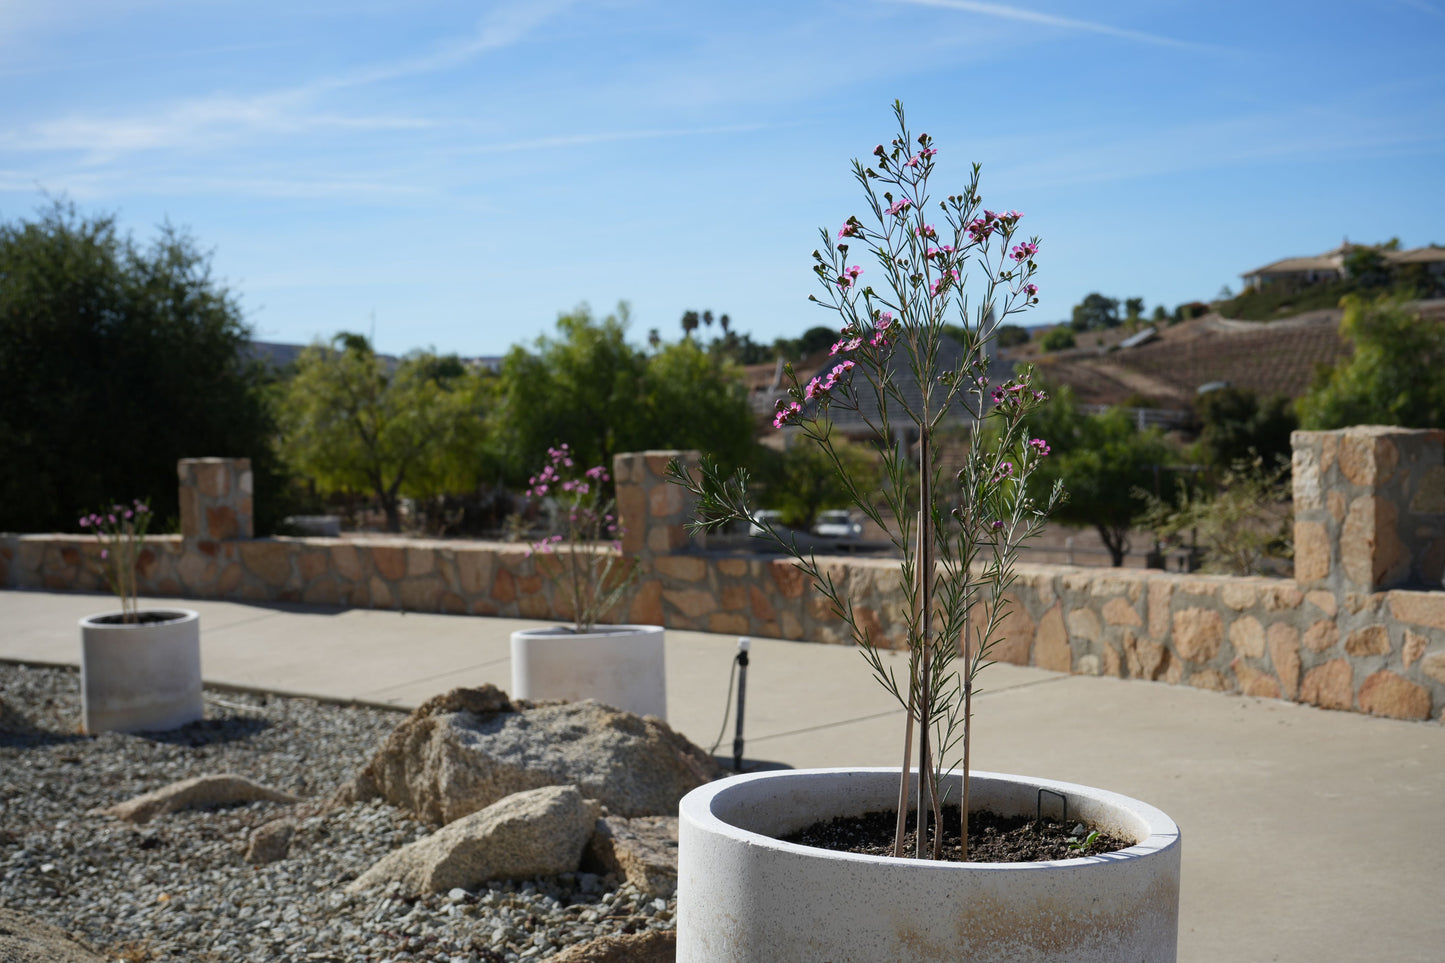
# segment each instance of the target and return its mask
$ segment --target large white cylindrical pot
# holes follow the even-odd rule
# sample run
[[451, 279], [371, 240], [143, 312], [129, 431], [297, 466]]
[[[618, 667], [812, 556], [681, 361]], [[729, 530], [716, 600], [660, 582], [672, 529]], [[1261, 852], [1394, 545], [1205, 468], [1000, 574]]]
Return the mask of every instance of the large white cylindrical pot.
[[[863, 963], [885, 960], [1021, 963], [1156, 963], [1176, 960], [1181, 841], [1177, 825], [1155, 807], [1109, 792], [1069, 783], [984, 772], [972, 773], [970, 811], [989, 809], [1002, 815], [1035, 814], [1040, 787], [1066, 796], [1069, 816], [1138, 843], [1122, 851], [1072, 860], [992, 864], [903, 859], [836, 852], [783, 842], [775, 839], [831, 817], [897, 810], [897, 769], [821, 769], [744, 774], [692, 790], [680, 803], [677, 929], [679, 963], [737, 963], [788, 960]], [[956, 774], [944, 780], [949, 799], [958, 800], [961, 780]], [[1059, 816], [1058, 797], [1045, 795], [1044, 815]]]
[[663, 627], [647, 625], [597, 625], [590, 632], [579, 633], [568, 627], [520, 630], [511, 634], [512, 697], [532, 700], [563, 699], [575, 701], [591, 698], [631, 713], [666, 718], [665, 644]]
[[142, 616], [169, 616], [165, 621], [121, 623], [121, 612], [104, 613], [80, 619], [82, 644], [81, 675], [83, 726], [85, 732], [117, 731], [128, 732], [169, 730], [203, 718], [199, 621], [198, 612], [182, 609], [142, 611]]

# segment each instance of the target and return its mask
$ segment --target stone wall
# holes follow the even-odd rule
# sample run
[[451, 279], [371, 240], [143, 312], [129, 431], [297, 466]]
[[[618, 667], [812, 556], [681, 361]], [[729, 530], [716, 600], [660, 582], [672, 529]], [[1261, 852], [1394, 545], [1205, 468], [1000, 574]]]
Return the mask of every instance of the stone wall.
[[[1062, 671], [1162, 681], [1410, 719], [1445, 719], [1445, 594], [1439, 588], [1445, 512], [1445, 432], [1365, 428], [1294, 436], [1299, 580], [1213, 577], [1136, 570], [1020, 565], [998, 660]], [[139, 563], [141, 592], [154, 595], [323, 604], [563, 620], [572, 613], [557, 579], [559, 557], [531, 555], [522, 544], [394, 538], [250, 538], [249, 465], [243, 460], [206, 459], [181, 462], [183, 534], [148, 538]], [[780, 556], [711, 551], [685, 529], [693, 507], [688, 493], [664, 480], [664, 466], [674, 453], [691, 463], [696, 453], [644, 452], [619, 455], [614, 464], [625, 554], [638, 568], [638, 582], [611, 619], [725, 633], [832, 643], [848, 642], [829, 606], [790, 562]], [[94, 540], [72, 535], [0, 536], [0, 587], [103, 591]], [[895, 561], [839, 556], [823, 560], [872, 637], [900, 646], [905, 622]]]

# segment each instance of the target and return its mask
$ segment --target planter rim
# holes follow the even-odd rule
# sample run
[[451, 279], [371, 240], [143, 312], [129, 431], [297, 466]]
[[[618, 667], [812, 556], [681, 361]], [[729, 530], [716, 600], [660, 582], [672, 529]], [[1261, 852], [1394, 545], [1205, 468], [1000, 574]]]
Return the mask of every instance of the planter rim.
[[1146, 824], [1149, 834], [1136, 845], [1109, 853], [1059, 860], [1005, 863], [920, 860], [910, 858], [841, 852], [789, 842], [731, 825], [713, 812], [715, 801], [758, 782], [846, 774], [884, 774], [896, 778], [899, 773], [898, 767], [837, 767], [744, 773], [719, 780], [690, 791], [680, 802], [679, 815], [705, 831], [748, 843], [812, 858], [846, 863], [925, 867], [935, 871], [975, 872], [980, 870], [1018, 872], [1065, 867], [1080, 870], [1149, 856], [1180, 845], [1180, 832], [1176, 823], [1161, 810], [1137, 799], [1086, 785], [1036, 777], [977, 770], [970, 770], [970, 779], [985, 779], [1043, 788], [1127, 810]]
[[567, 638], [582, 639], [594, 636], [643, 635], [662, 634], [665, 630], [663, 626], [640, 624], [603, 624], [599, 623], [589, 632], [578, 632], [572, 627], [564, 625], [556, 625], [543, 628], [516, 629], [513, 634], [525, 637]]
[[104, 618], [124, 615], [123, 609], [91, 614], [81, 618], [78, 624], [85, 629], [116, 630], [126, 631], [154, 627], [176, 625], [198, 620], [200, 616], [196, 610], [174, 607], [158, 607], [137, 610], [137, 614], [169, 614], [176, 617], [165, 622], [157, 623], [103, 623], [96, 620]]

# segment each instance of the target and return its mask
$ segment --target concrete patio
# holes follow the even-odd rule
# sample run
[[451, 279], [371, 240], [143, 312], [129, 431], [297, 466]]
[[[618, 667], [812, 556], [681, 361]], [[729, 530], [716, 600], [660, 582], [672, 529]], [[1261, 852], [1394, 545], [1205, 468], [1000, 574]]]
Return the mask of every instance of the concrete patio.
[[[1107, 788], [1154, 803], [1179, 822], [1184, 842], [1180, 961], [1293, 960], [1437, 961], [1445, 957], [1445, 915], [1440, 912], [1445, 846], [1438, 824], [1445, 793], [1445, 725], [1409, 723], [1155, 683], [1057, 674], [1036, 668], [998, 665], [986, 670], [976, 708], [975, 768], [1058, 778]], [[509, 684], [508, 638], [513, 629], [544, 624], [520, 620], [198, 600], [144, 599], [142, 605], [184, 606], [201, 612], [204, 676], [211, 683], [407, 707], [458, 685]], [[824, 645], [754, 638], [747, 687], [747, 758], [795, 766], [898, 765], [903, 714], [854, 650]], [[720, 732], [736, 636], [668, 630], [669, 722], [706, 749]], [[77, 665], [80, 617], [115, 607], [113, 596], [0, 590], [0, 660]], [[719, 753], [731, 747], [731, 721]]]

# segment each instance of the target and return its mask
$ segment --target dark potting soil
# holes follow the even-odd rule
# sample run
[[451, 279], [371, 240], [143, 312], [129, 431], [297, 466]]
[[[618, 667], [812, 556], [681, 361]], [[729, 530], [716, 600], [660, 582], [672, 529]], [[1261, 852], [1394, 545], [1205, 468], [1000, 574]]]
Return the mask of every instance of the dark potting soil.
[[[1094, 828], [1078, 822], [1062, 823], [1046, 819], [1039, 823], [1029, 816], [1004, 817], [987, 811], [970, 813], [968, 862], [1026, 862], [1078, 858], [1126, 849], [1136, 842], [1100, 832], [1091, 842], [1085, 842]], [[892, 856], [897, 812], [879, 811], [852, 817], [839, 817], [816, 823], [782, 839], [787, 842], [840, 852]], [[961, 861], [959, 840], [959, 810], [956, 806], [943, 808], [944, 833], [941, 860]], [[912, 856], [916, 842], [916, 813], [910, 813], [906, 822], [905, 856]], [[931, 844], [937, 828], [930, 824], [926, 852], [931, 857]]]
[[[172, 610], [137, 611], [132, 624], [153, 624], [177, 621], [185, 617], [183, 613]], [[91, 621], [100, 624], [115, 625], [126, 624], [123, 615], [109, 615], [95, 618]]]

